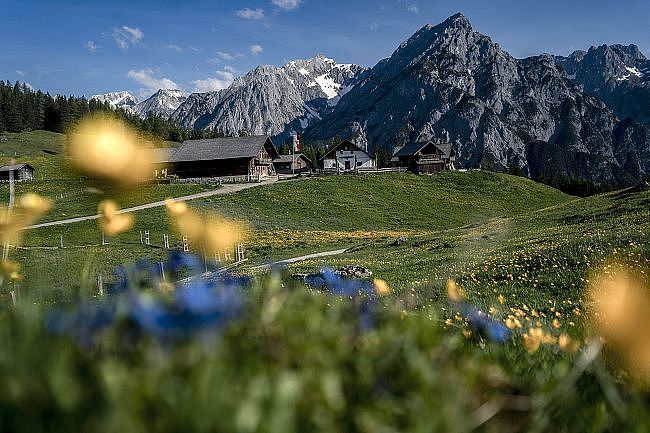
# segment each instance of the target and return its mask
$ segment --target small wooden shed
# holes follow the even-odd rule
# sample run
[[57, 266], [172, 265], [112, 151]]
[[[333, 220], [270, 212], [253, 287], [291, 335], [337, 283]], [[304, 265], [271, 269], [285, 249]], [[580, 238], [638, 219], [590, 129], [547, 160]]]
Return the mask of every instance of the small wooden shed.
[[33, 180], [34, 176], [34, 168], [30, 165], [26, 163], [20, 163], [22, 164], [10, 165], [0, 167], [0, 181], [4, 182], [8, 182], [10, 179], [10, 173], [13, 172], [13, 179], [16, 181], [28, 181]]
[[273, 162], [276, 172], [281, 174], [304, 173], [310, 172], [312, 164], [312, 161], [304, 155], [300, 153], [292, 155], [280, 155], [279, 158], [274, 160]]

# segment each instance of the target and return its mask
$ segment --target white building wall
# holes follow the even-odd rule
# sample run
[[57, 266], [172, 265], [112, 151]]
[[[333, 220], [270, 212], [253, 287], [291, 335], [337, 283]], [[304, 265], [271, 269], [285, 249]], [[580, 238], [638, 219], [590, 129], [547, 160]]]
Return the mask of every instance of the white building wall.
[[[361, 151], [354, 151], [340, 150], [336, 152], [336, 159], [332, 158], [323, 160], [324, 168], [326, 170], [333, 170], [338, 169], [345, 172], [347, 166], [349, 170], [354, 170], [358, 168], [371, 168], [375, 167], [375, 161], [367, 154]], [[346, 162], [350, 163], [346, 166]], [[337, 159], [338, 161], [338, 168], [337, 165]]]

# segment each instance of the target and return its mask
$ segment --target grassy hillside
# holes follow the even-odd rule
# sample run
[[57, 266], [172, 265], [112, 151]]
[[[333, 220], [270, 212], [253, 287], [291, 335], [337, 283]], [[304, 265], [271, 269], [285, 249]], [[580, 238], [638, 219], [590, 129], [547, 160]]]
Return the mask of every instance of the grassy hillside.
[[[481, 172], [447, 173], [440, 176], [422, 177], [405, 174], [394, 175], [344, 176], [279, 183], [268, 187], [256, 188], [233, 195], [193, 201], [192, 206], [202, 209], [212, 209], [249, 221], [254, 230], [245, 244], [251, 263], [258, 263], [268, 259], [281, 259], [344, 247], [362, 246], [370, 242], [390, 242], [400, 235], [412, 236], [425, 235], [472, 224], [481, 224], [495, 217], [505, 218], [573, 200], [570, 196], [528, 180], [511, 176]], [[172, 245], [180, 245], [180, 236], [174, 233], [163, 208], [137, 212], [135, 230], [110, 240], [110, 245], [100, 246], [101, 235], [94, 221], [65, 226], [40, 229], [28, 232], [23, 241], [24, 249], [16, 252], [25, 266], [28, 281], [32, 287], [48, 287], [47, 291], [69, 292], [70, 281], [77, 281], [81, 272], [86, 271], [83, 281], [94, 280], [96, 274], [109, 275], [113, 266], [145, 256], [158, 261], [166, 254], [161, 248], [163, 234], [170, 234]], [[71, 216], [85, 206], [91, 210], [89, 197], [82, 195], [55, 208], [55, 215], [63, 209]], [[150, 230], [153, 247], [140, 246], [140, 231]], [[61, 234], [64, 238], [65, 249], [58, 249]]]
[[444, 297], [446, 279], [454, 278], [463, 284], [473, 299], [486, 304], [493, 302], [499, 293], [514, 303], [541, 308], [556, 305], [558, 309], [572, 310], [572, 306], [581, 303], [590, 272], [607, 263], [616, 262], [638, 267], [650, 275], [650, 189], [640, 191], [626, 190], [563, 203], [558, 205], [509, 218], [496, 218], [481, 223], [431, 234], [414, 235], [405, 246], [394, 247], [389, 240], [376, 240], [363, 245], [346, 255], [305, 262], [292, 266], [293, 272], [308, 272], [323, 266], [363, 265], [374, 271], [376, 275], [391, 282], [405, 294], [415, 294], [423, 302]]
[[518, 177], [495, 173], [474, 171], [466, 173], [448, 172], [433, 176], [419, 176], [408, 174], [386, 174], [355, 176], [332, 176], [274, 185], [266, 188], [249, 190], [239, 194], [211, 199], [210, 205], [230, 215], [250, 221], [260, 230], [270, 230], [280, 228], [300, 230], [437, 230], [455, 227], [496, 217], [508, 217], [568, 201], [572, 198], [550, 187]]

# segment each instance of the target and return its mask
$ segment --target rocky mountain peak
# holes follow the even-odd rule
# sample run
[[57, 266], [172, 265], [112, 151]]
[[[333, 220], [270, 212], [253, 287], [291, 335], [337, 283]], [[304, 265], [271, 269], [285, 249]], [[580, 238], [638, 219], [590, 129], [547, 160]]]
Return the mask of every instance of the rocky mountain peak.
[[[621, 184], [637, 180], [650, 170], [645, 130], [632, 122], [621, 123], [601, 100], [570, 82], [555, 57], [548, 54], [517, 60], [486, 36], [474, 31], [467, 18], [458, 13], [436, 26], [424, 26], [400, 46], [389, 59], [382, 60], [360, 78], [360, 82], [341, 101], [333, 112], [305, 130], [305, 140], [326, 140], [336, 134], [361, 144], [370, 143], [370, 148], [383, 147], [390, 149], [409, 141], [439, 139], [452, 143], [461, 166], [487, 168], [500, 171], [512, 171], [549, 182], [562, 182], [568, 179], [586, 179], [598, 185]], [[614, 49], [606, 48], [604, 53], [596, 55], [596, 49], [584, 54], [576, 52], [571, 59], [562, 58], [565, 64], [571, 63], [579, 76], [584, 65], [598, 56], [598, 64], [624, 63]], [[610, 76], [625, 79], [642, 74], [641, 65], [625, 64]], [[635, 57], [633, 47], [623, 50]]]
[[346, 92], [356, 83], [355, 79], [364, 68], [350, 64], [341, 64], [321, 54], [308, 59], [294, 60], [281, 67], [265, 65], [257, 67], [245, 75], [236, 79], [229, 88], [220, 91], [202, 95], [192, 95], [173, 113], [172, 118], [184, 126], [196, 128], [212, 128], [225, 133], [234, 133], [245, 131], [251, 134], [265, 134], [276, 135], [304, 129], [311, 122], [319, 120], [337, 104], [340, 96]]
[[150, 97], [131, 108], [130, 111], [139, 116], [145, 118], [151, 115], [162, 116], [160, 117], [168, 118], [186, 99], [181, 90], [171, 89], [160, 89]]
[[117, 92], [111, 92], [103, 94], [93, 95], [89, 100], [95, 100], [103, 103], [108, 102], [112, 107], [117, 108], [128, 110], [132, 108], [139, 103], [139, 99], [127, 91], [119, 91]]

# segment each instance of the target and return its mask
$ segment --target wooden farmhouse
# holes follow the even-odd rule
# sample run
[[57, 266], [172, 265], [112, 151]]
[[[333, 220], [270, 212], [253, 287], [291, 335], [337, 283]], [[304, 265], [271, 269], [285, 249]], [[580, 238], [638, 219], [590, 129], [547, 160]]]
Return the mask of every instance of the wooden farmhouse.
[[248, 137], [222, 138], [184, 141], [178, 149], [168, 151], [158, 150], [156, 169], [159, 176], [173, 174], [181, 178], [245, 177], [247, 180], [260, 179], [277, 174], [272, 161], [280, 157], [269, 136], [253, 136]]
[[396, 149], [392, 161], [394, 166], [406, 168], [416, 174], [430, 174], [455, 169], [454, 164], [456, 159], [456, 155], [451, 144], [447, 143], [443, 144], [438, 144], [431, 141], [422, 141], [424, 142], [411, 143]]
[[347, 140], [345, 140], [340, 143], [328, 151], [320, 160], [323, 171], [352, 172], [359, 169], [374, 168], [376, 167], [375, 159], [363, 149]]
[[276, 172], [280, 174], [307, 173], [311, 171], [312, 161], [304, 155], [300, 153], [293, 155], [280, 155], [279, 158], [274, 160], [273, 162]]
[[26, 163], [21, 163], [23, 164], [9, 165], [0, 167], [0, 181], [4, 182], [8, 182], [10, 179], [10, 173], [13, 172], [13, 179], [16, 181], [28, 181], [33, 180], [34, 176], [34, 168], [30, 165]]

